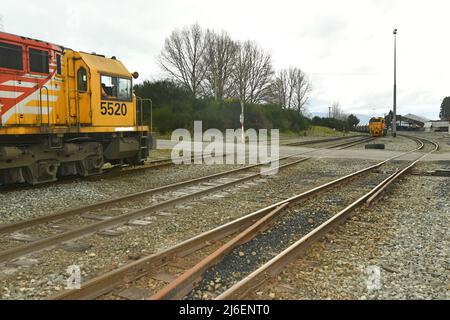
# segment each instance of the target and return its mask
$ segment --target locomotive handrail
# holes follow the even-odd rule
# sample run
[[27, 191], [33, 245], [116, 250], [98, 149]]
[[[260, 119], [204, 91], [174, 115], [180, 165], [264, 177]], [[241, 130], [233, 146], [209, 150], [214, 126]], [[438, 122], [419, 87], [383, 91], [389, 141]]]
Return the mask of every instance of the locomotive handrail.
[[42, 105], [42, 92], [44, 88], [46, 90], [47, 102], [47, 118], [48, 122], [47, 125], [50, 126], [50, 112], [49, 95], [49, 91], [47, 87], [46, 86], [42, 86], [39, 90], [39, 100], [40, 118], [40, 123], [41, 127], [43, 124], [43, 120]]
[[143, 115], [143, 104], [145, 101], [149, 101], [150, 103], [150, 131], [152, 134], [153, 130], [153, 113], [152, 115], [153, 104], [152, 99], [148, 98], [143, 98], [136, 96], [136, 101], [137, 99], [138, 103], [137, 107], [139, 108], [140, 116], [140, 123], [137, 118], [137, 121], [136, 119], [137, 125], [142, 125], [144, 124]]

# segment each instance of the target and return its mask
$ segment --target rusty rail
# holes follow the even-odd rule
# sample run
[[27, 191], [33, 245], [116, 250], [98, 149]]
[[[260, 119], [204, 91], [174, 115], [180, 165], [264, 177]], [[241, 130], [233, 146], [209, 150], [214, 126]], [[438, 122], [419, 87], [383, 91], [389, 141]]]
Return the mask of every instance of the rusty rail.
[[[302, 255], [307, 248], [316, 241], [323, 237], [329, 231], [348, 219], [354, 209], [363, 203], [372, 201], [394, 181], [400, 177], [418, 162], [439, 148], [439, 145], [426, 139], [422, 139], [435, 145], [434, 149], [415, 160], [409, 165], [403, 169], [392, 174], [367, 193], [306, 235], [269, 261], [246, 277], [231, 287], [216, 298], [217, 300], [234, 299], [242, 298], [252, 291], [256, 290], [263, 285], [266, 280], [275, 276], [280, 273], [285, 266]], [[424, 145], [422, 141], [418, 149], [422, 149]]]
[[304, 199], [341, 182], [351, 179], [357, 175], [370, 170], [376, 168], [389, 161], [404, 155], [421, 149], [423, 145], [415, 149], [387, 159], [379, 163], [329, 182], [305, 192], [290, 198], [261, 209], [227, 224], [219, 227], [188, 240], [168, 249], [141, 259], [83, 283], [80, 290], [67, 290], [53, 296], [49, 299], [92, 299], [108, 292], [118, 285], [124, 283], [133, 281], [155, 270], [174, 258], [186, 255], [206, 246], [209, 242], [222, 239], [232, 234], [248, 227], [248, 226], [277, 208]]
[[[43, 249], [50, 248], [60, 243], [92, 234], [98, 231], [106, 229], [126, 223], [131, 220], [144, 216], [154, 214], [162, 210], [169, 208], [187, 201], [221, 189], [224, 189], [235, 185], [261, 176], [263, 173], [257, 173], [229, 182], [183, 196], [168, 200], [140, 209], [136, 210], [113, 217], [107, 220], [97, 222], [58, 234], [39, 240], [15, 247], [6, 250], [0, 251], [0, 263], [22, 256], [26, 254], [38, 251]], [[308, 158], [303, 158], [278, 167], [282, 169], [299, 163], [308, 160]], [[50, 219], [47, 215], [41, 218], [41, 220]], [[234, 170], [241, 170], [241, 168]]]
[[268, 214], [239, 234], [231, 240], [187, 271], [163, 289], [151, 297], [152, 300], [171, 299], [177, 299], [181, 298], [190, 292], [195, 286], [196, 281], [201, 278], [202, 274], [209, 268], [218, 262], [236, 247], [251, 240], [260, 232], [285, 208], [290, 204], [287, 202], [274, 209]]

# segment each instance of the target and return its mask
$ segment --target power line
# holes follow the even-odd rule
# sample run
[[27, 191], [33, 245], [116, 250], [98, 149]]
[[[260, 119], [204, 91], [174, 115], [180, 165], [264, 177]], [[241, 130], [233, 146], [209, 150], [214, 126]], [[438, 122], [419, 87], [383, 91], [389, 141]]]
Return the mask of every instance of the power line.
[[369, 76], [378, 75], [381, 73], [309, 73], [310, 75], [325, 76]]

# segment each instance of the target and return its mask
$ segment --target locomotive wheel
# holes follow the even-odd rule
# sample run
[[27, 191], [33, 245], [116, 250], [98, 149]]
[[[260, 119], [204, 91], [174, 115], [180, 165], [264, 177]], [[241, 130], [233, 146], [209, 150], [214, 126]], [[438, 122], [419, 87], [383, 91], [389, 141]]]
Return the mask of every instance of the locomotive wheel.
[[53, 182], [57, 180], [57, 172], [60, 165], [60, 162], [56, 160], [41, 160], [36, 162], [29, 166], [25, 167], [25, 170], [23, 171], [23, 175], [26, 182], [32, 185], [34, 185], [42, 183]]
[[385, 149], [385, 144], [366, 144], [365, 147], [365, 149]]

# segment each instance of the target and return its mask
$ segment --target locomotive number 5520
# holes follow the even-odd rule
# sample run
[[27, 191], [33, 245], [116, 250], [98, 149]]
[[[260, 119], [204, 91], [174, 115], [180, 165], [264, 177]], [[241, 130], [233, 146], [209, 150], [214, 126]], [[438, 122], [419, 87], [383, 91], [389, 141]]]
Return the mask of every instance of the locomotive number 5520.
[[100, 107], [102, 116], [103, 115], [112, 115], [125, 116], [127, 113], [127, 105], [124, 103], [103, 102], [101, 102], [101, 103], [101, 107]]

